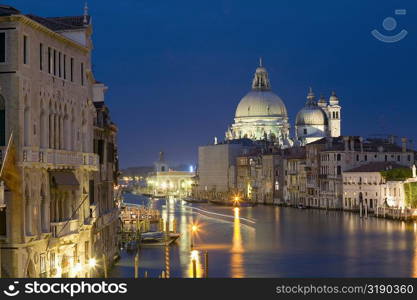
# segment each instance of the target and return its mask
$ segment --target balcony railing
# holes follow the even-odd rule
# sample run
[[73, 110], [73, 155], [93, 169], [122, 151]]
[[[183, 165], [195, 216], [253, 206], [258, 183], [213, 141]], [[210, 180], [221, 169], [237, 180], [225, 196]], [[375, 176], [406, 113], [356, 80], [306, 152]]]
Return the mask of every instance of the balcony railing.
[[98, 155], [93, 153], [88, 153], [69, 151], [65, 150], [45, 149], [34, 149], [26, 146], [23, 150], [22, 160], [26, 163], [41, 163], [53, 165], [72, 166], [84, 166], [93, 168], [98, 171], [98, 163], [99, 165]]
[[59, 222], [51, 222], [51, 226], [52, 236], [55, 238], [59, 238], [68, 235], [78, 233], [79, 229], [79, 224], [78, 219], [74, 220]]

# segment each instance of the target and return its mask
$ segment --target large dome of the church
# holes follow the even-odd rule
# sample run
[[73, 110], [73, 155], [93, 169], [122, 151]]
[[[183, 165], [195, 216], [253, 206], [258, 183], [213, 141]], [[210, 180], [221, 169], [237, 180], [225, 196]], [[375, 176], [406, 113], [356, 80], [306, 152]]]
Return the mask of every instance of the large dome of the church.
[[247, 117], [272, 116], [287, 116], [287, 111], [284, 103], [281, 98], [271, 91], [253, 90], [243, 97], [237, 107], [235, 116], [236, 118]]
[[275, 143], [284, 147], [291, 145], [289, 137], [289, 127], [287, 111], [284, 103], [281, 98], [271, 91], [271, 87], [267, 70], [262, 65], [262, 60], [257, 68], [252, 83], [252, 90], [241, 99], [237, 107], [235, 114], [235, 121], [226, 133], [226, 139], [231, 140], [245, 138], [256, 140], [267, 140], [274, 141]]

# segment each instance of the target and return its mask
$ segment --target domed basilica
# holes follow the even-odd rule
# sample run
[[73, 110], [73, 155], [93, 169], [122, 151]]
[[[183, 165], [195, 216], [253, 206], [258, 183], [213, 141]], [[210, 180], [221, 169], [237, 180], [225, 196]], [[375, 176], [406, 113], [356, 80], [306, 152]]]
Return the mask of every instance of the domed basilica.
[[335, 137], [340, 136], [341, 126], [341, 108], [339, 105], [339, 99], [333, 91], [328, 103], [322, 96], [317, 102], [311, 87], [308, 93], [306, 105], [297, 113], [295, 128], [295, 138], [290, 137], [290, 128], [286, 106], [281, 98], [272, 91], [267, 70], [262, 65], [261, 59], [259, 66], [256, 70], [252, 84], [252, 90], [242, 98], [237, 107], [235, 115], [234, 124], [226, 131], [226, 140], [232, 140], [246, 138], [254, 140], [268, 140], [283, 148], [287, 148], [296, 145], [303, 145], [310, 143], [327, 136]]

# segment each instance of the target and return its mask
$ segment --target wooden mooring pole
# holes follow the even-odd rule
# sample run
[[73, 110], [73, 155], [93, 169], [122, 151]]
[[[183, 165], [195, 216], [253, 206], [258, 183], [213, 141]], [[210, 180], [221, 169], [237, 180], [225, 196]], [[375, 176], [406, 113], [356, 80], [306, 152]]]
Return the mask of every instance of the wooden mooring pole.
[[139, 278], [139, 253], [137, 253], [134, 258], [134, 277], [135, 279]]
[[167, 236], [167, 241], [165, 247], [165, 270], [166, 278], [170, 278], [170, 251], [168, 243], [168, 238]]
[[197, 278], [197, 272], [196, 259], [192, 259], [192, 264], [193, 278]]
[[209, 262], [208, 253], [209, 252], [205, 251], [205, 278], [208, 278], [209, 270], [209, 265], [208, 267]]

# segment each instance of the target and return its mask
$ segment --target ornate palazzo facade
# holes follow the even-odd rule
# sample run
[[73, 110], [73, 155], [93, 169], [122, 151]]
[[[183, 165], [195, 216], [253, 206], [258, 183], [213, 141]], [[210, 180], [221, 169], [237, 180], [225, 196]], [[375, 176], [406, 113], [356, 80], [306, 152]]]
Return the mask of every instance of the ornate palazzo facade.
[[3, 207], [0, 216], [0, 243], [1, 273], [3, 277], [88, 277], [93, 271], [88, 269], [89, 259], [93, 258], [92, 245], [94, 241], [92, 230], [98, 217], [95, 213], [96, 206], [100, 205], [101, 199], [97, 192], [98, 183], [97, 175], [100, 165], [100, 156], [93, 150], [94, 126], [97, 112], [93, 102], [93, 85], [95, 81], [92, 73], [91, 58], [92, 43], [91, 38], [92, 28], [89, 15], [73, 17], [47, 18], [22, 14], [14, 8], [2, 6], [0, 10], [0, 110], [0, 138], [2, 159], [4, 159], [7, 142], [11, 136], [11, 145], [16, 151], [17, 179], [14, 188], [6, 181]]

